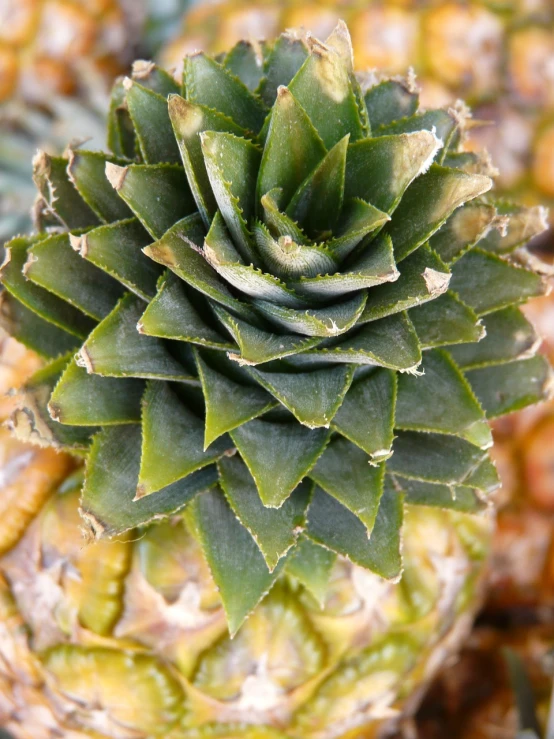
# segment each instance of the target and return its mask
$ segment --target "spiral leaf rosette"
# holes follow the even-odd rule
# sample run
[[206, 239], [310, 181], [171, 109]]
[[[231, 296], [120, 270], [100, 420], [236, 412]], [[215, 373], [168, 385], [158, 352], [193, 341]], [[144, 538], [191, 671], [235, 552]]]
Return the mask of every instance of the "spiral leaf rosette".
[[185, 58], [182, 82], [151, 63], [136, 62], [132, 76], [115, 84], [108, 124], [109, 154], [74, 148], [58, 159], [41, 153], [35, 158], [38, 233], [10, 241], [3, 269], [3, 321], [21, 341], [51, 360], [25, 387], [12, 422], [20, 436], [86, 456], [86, 475], [81, 504], [84, 518], [95, 537], [111, 536], [185, 509], [221, 594], [233, 634], [286, 568], [315, 593], [338, 554], [390, 581], [402, 572], [401, 535], [404, 502], [480, 513], [499, 481], [488, 451], [492, 443], [488, 420], [541, 400], [549, 390], [549, 366], [537, 352], [538, 337], [517, 306], [546, 290], [545, 279], [523, 245], [546, 225], [543, 211], [490, 200], [490, 163], [461, 147], [468, 118], [463, 108], [420, 111], [414, 82], [355, 75], [348, 31], [342, 23], [325, 42], [286, 33], [272, 45], [241, 43], [216, 60], [199, 52]]

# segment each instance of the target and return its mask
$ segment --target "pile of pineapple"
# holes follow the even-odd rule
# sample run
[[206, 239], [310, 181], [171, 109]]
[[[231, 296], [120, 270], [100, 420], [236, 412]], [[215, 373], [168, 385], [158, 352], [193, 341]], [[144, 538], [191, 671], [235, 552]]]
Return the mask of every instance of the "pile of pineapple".
[[[212, 737], [244, 739], [369, 737], [392, 728], [414, 710], [426, 685], [467, 633], [480, 598], [492, 529], [491, 496], [500, 484], [488, 452], [492, 442], [487, 420], [537, 402], [547, 395], [552, 376], [533, 328], [516, 306], [548, 290], [524, 244], [547, 226], [540, 210], [494, 202], [487, 158], [460, 149], [468, 121], [461, 108], [421, 111], [411, 80], [369, 81], [355, 75], [349, 36], [341, 24], [325, 42], [288, 34], [262, 48], [243, 41], [217, 60], [198, 52], [186, 57], [182, 82], [152, 64], [136, 63], [133, 76], [115, 84], [108, 123], [108, 154], [70, 147], [65, 158], [40, 154], [34, 159], [40, 233], [11, 240], [2, 270], [2, 318], [10, 333], [50, 362], [24, 382], [9, 420], [16, 437], [36, 446], [6, 447], [1, 546], [0, 724], [19, 737]], [[82, 545], [79, 521], [95, 544]]]

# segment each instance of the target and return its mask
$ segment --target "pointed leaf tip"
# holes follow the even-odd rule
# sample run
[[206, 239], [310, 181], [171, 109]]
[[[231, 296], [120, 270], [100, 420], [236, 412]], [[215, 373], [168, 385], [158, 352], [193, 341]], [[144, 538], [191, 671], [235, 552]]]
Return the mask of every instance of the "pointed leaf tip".
[[129, 168], [120, 166], [110, 162], [106, 162], [105, 171], [106, 177], [114, 189], [118, 192], [123, 187], [124, 181]]

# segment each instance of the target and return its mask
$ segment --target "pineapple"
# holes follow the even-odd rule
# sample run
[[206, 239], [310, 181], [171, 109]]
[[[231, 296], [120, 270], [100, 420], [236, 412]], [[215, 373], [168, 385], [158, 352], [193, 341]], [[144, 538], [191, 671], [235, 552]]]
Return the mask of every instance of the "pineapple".
[[0, 243], [30, 227], [29, 213], [33, 204], [34, 193], [30, 160], [38, 145], [55, 154], [76, 136], [93, 139], [100, 148], [105, 144], [102, 136], [106, 94], [115, 76], [123, 70], [132, 57], [130, 42], [139, 26], [131, 4], [115, 0], [0, 0]]
[[0, 4], [0, 103], [19, 98], [36, 102], [47, 101], [50, 95], [72, 95], [78, 92], [84, 74], [98, 74], [110, 82], [129, 59], [128, 23], [132, 22], [131, 6], [116, 0], [3, 0]]
[[304, 26], [324, 36], [340, 17], [352, 26], [354, 48], [359, 68], [379, 68], [393, 74], [404, 74], [411, 64], [422, 79], [422, 104], [433, 107], [448, 104], [460, 97], [473, 106], [475, 118], [496, 124], [473, 128], [470, 145], [477, 149], [487, 148], [500, 170], [498, 185], [503, 191], [531, 203], [554, 202], [554, 6], [550, 0], [314, 0], [307, 3], [294, 0], [254, 0], [247, 3], [237, 0], [223, 0], [219, 2], [197, 4], [185, 15], [181, 31], [163, 51], [161, 60], [168, 66], [178, 66], [185, 54], [199, 47], [218, 53], [244, 37], [256, 40], [270, 37], [282, 29]]
[[141, 53], [152, 54], [167, 34], [177, 15], [181, 15], [186, 4], [183, 0], [167, 0], [155, 3], [151, 0], [0, 0], [0, 244], [15, 234], [28, 230], [31, 225], [30, 214], [34, 198], [31, 159], [37, 148], [44, 148], [53, 154], [59, 153], [74, 138], [86, 139], [88, 148], [105, 147], [104, 126], [109, 91], [116, 75], [124, 71], [140, 47]]
[[[492, 438], [488, 420], [539, 402], [550, 392], [551, 372], [534, 330], [517, 306], [548, 289], [523, 245], [546, 226], [543, 211], [491, 200], [488, 159], [460, 150], [468, 120], [463, 107], [420, 112], [412, 81], [357, 78], [348, 30], [340, 23], [325, 42], [289, 33], [264, 46], [241, 42], [218, 60], [199, 52], [186, 57], [182, 82], [151, 63], [136, 62], [132, 77], [115, 83], [108, 123], [109, 153], [70, 147], [64, 158], [39, 154], [34, 161], [39, 232], [7, 243], [2, 273], [2, 321], [15, 338], [50, 361], [23, 384], [10, 423], [17, 439], [58, 455], [65, 479], [51, 496], [34, 492], [43, 462], [7, 482], [9, 510], [24, 508], [27, 525], [0, 535], [2, 725], [18, 739], [22, 737], [220, 739], [359, 739], [389, 732], [415, 710], [429, 680], [465, 638], [482, 594], [485, 562], [494, 525], [491, 496], [500, 482], [489, 456]], [[79, 520], [91, 544], [80, 540]]]

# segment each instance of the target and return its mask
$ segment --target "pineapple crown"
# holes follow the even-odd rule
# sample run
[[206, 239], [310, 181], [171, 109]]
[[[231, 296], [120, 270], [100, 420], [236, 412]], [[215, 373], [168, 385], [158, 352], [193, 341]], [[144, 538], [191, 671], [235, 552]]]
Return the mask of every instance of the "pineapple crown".
[[241, 43], [216, 60], [199, 52], [185, 58], [182, 83], [152, 63], [135, 63], [133, 77], [115, 83], [108, 123], [109, 154], [71, 148], [65, 157], [35, 157], [38, 233], [10, 241], [3, 269], [3, 323], [24, 343], [52, 361], [25, 385], [12, 425], [22, 437], [87, 456], [81, 513], [95, 537], [112, 536], [185, 509], [221, 594], [233, 634], [285, 569], [317, 596], [338, 554], [390, 581], [401, 575], [401, 527], [405, 503], [479, 513], [499, 481], [488, 452], [492, 439], [487, 420], [543, 399], [551, 377], [534, 330], [516, 306], [547, 289], [522, 244], [545, 227], [543, 212], [482, 198], [491, 187], [488, 161], [460, 148], [468, 118], [459, 109], [419, 111], [414, 81], [376, 79], [362, 86], [355, 74], [348, 30], [341, 23], [325, 42], [285, 33], [272, 46]]

